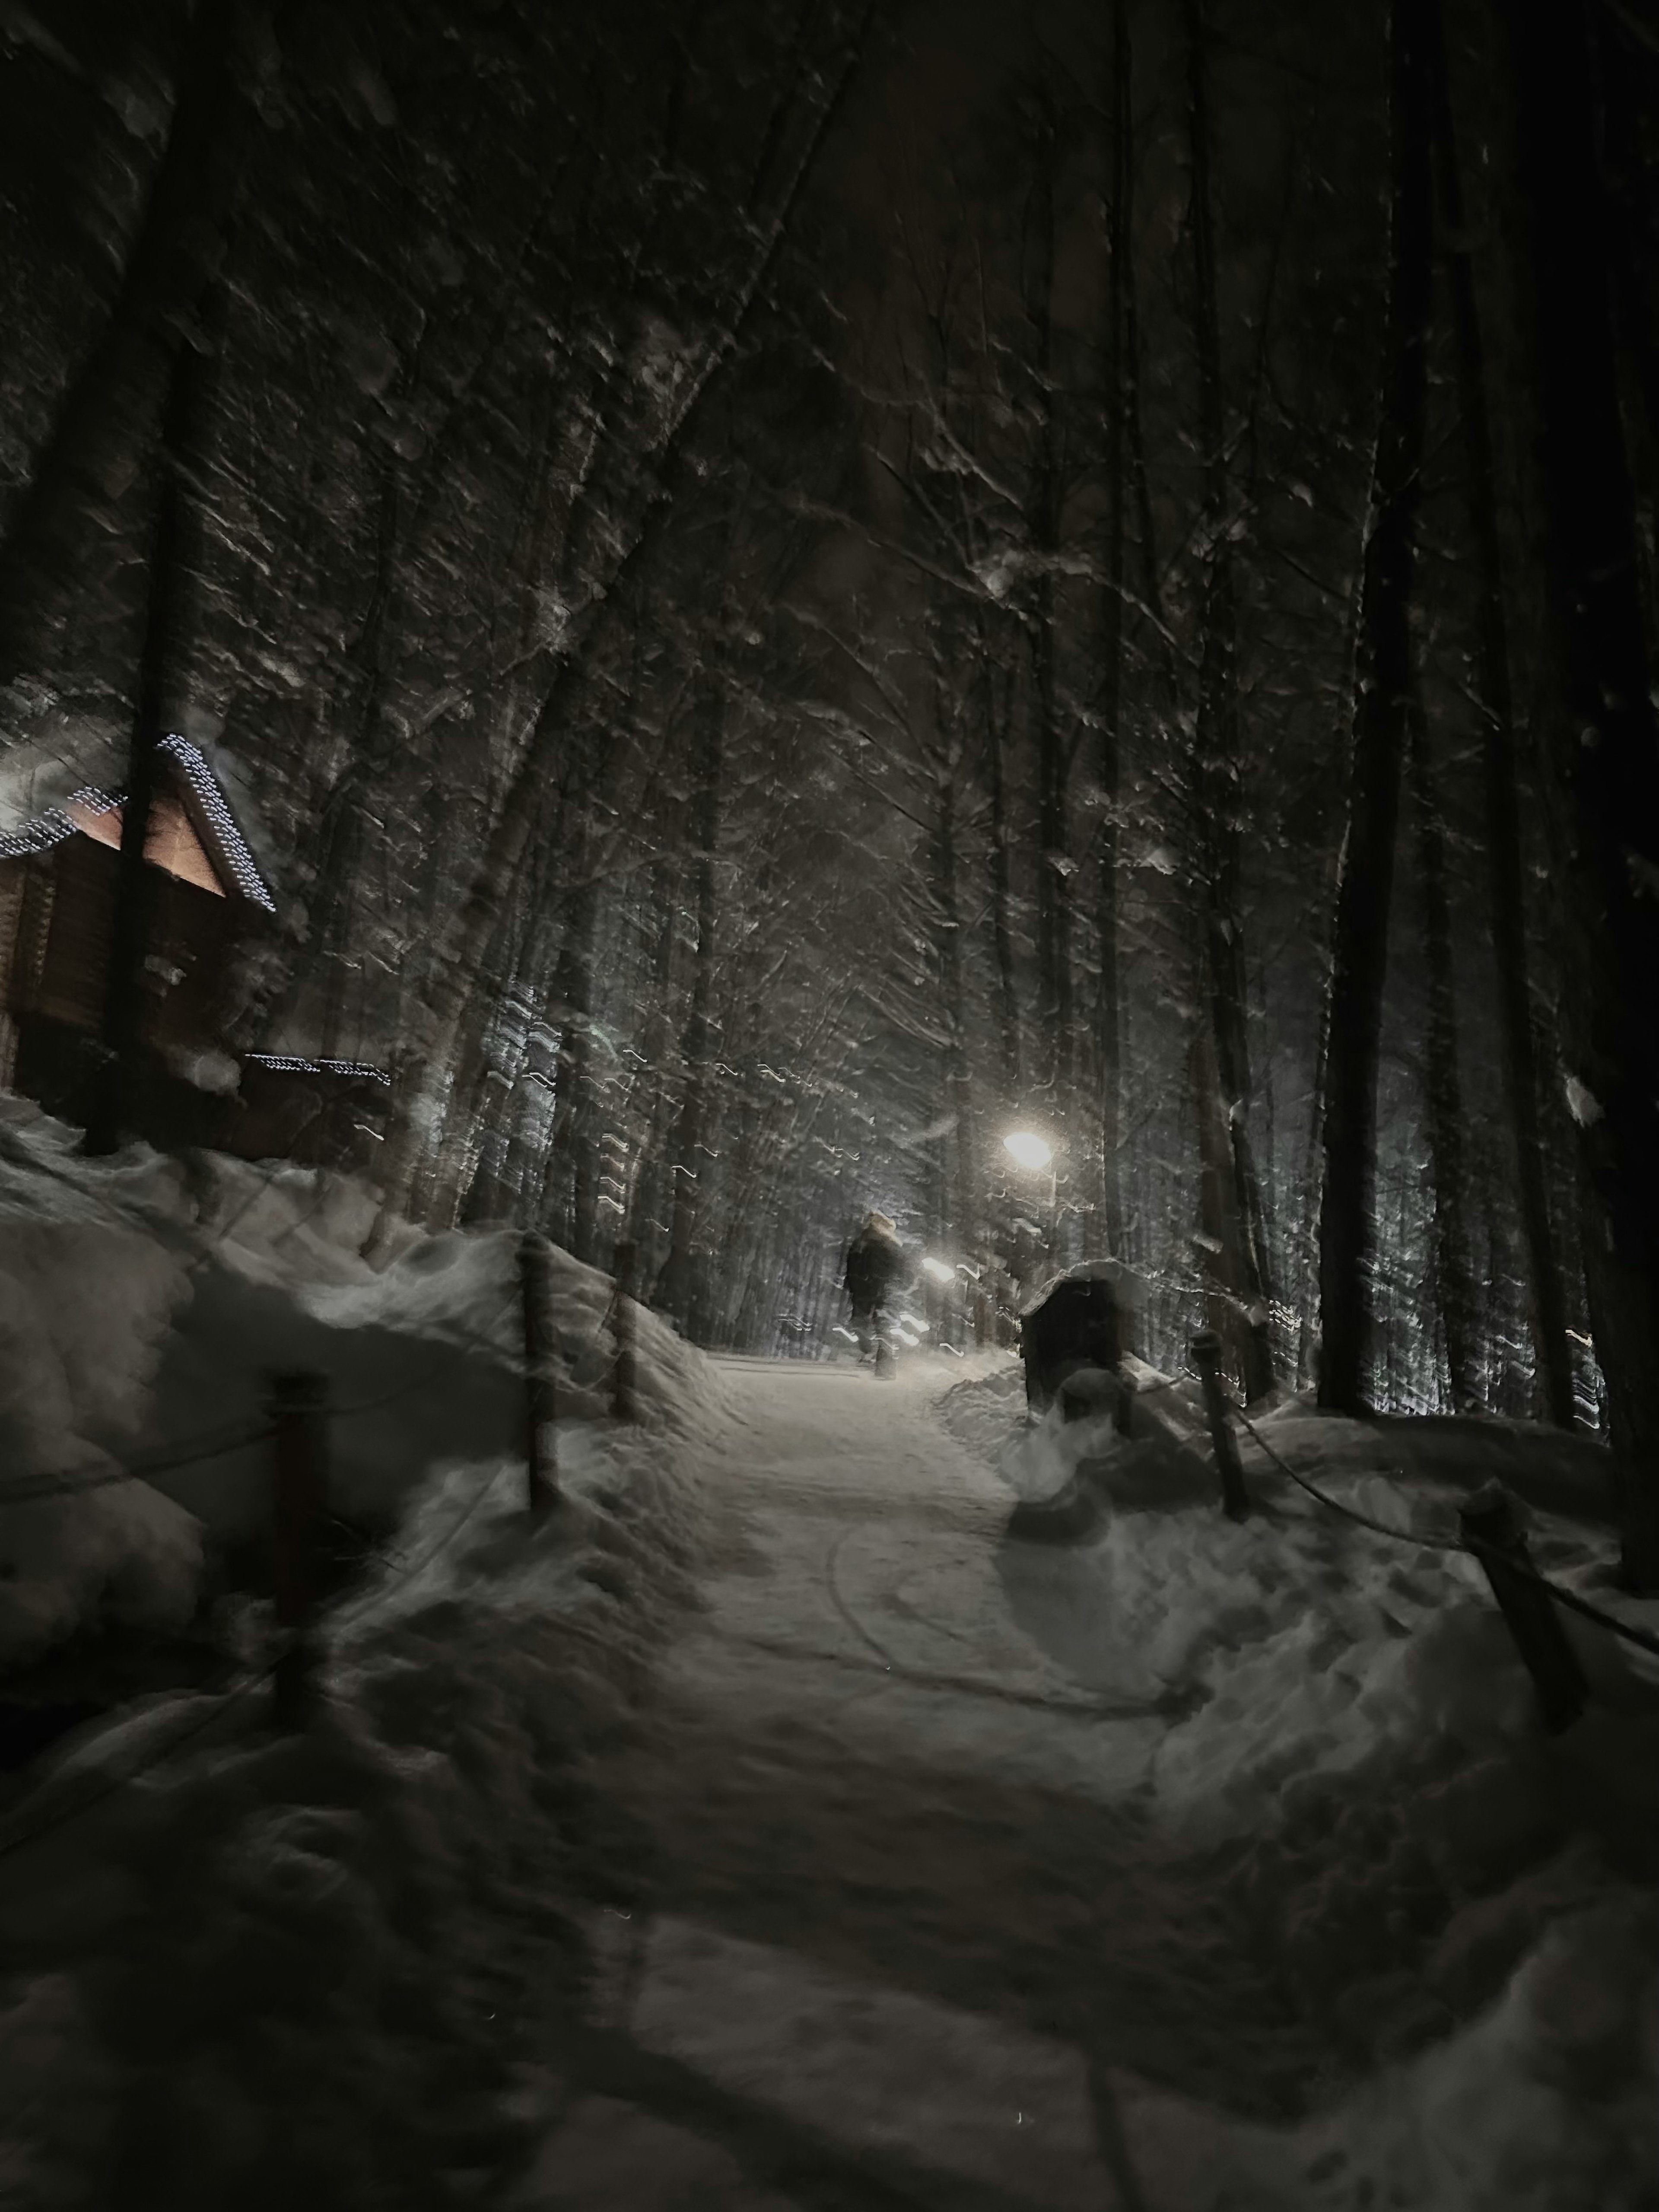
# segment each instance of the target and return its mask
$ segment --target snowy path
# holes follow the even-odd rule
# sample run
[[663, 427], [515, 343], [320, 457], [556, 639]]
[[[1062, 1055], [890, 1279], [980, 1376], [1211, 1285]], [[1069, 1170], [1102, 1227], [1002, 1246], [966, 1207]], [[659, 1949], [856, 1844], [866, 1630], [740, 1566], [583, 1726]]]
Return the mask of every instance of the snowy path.
[[783, 2212], [796, 2208], [925, 2205], [951, 2212], [1197, 2212], [1260, 2130], [1212, 2108], [1269, 2110], [1313, 2058], [1193, 1869], [1161, 1860], [1143, 1808], [1150, 1756], [1170, 1722], [1127, 1657], [1120, 1680], [1085, 1680], [1048, 1655], [1018, 1626], [1019, 1568], [1009, 1574], [1008, 1492], [934, 1419], [927, 1370], [884, 1386], [850, 1368], [730, 1362], [726, 1370], [740, 1412], [728, 1449], [701, 1469], [725, 1529], [705, 1603], [671, 1649], [643, 1736], [594, 1778], [637, 1838], [639, 1900], [600, 1919], [605, 1970], [568, 2068], [574, 2099], [515, 2201], [528, 2212]]

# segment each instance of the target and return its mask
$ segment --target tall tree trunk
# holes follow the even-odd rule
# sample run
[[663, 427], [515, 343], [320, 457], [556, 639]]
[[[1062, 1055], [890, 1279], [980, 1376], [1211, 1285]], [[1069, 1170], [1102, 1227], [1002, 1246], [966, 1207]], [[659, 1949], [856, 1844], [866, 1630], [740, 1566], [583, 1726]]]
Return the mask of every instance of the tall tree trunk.
[[665, 1243], [667, 1193], [665, 1148], [669, 1123], [671, 1094], [665, 1073], [672, 1036], [670, 1011], [678, 907], [676, 874], [672, 862], [663, 860], [652, 872], [656, 921], [649, 970], [650, 1008], [642, 1047], [645, 1079], [651, 1085], [651, 1109], [629, 1212], [629, 1232], [637, 1254], [638, 1279], [653, 1282]]
[[599, 886], [596, 881], [585, 881], [571, 894], [567, 927], [555, 986], [562, 1013], [557, 1079], [560, 1103], [554, 1134], [554, 1152], [560, 1164], [558, 1228], [551, 1231], [584, 1264], [597, 1264], [599, 1176], [593, 1060], [594, 958], [599, 910]]
[[1100, 1227], [1106, 1253], [1121, 1257], [1123, 1235], [1121, 1170], [1121, 1035], [1118, 887], [1126, 561], [1125, 416], [1129, 397], [1125, 386], [1125, 319], [1129, 257], [1133, 250], [1133, 65], [1125, 0], [1115, 0], [1113, 21], [1113, 171], [1108, 219], [1108, 289], [1105, 356], [1105, 465], [1108, 505], [1104, 591], [1102, 617], [1103, 673], [1097, 771], [1103, 808], [1097, 848], [1097, 928], [1099, 963], [1096, 1040], [1100, 1091]]
[[1045, 110], [1035, 151], [1033, 230], [1036, 274], [1030, 304], [1036, 343], [1036, 381], [1038, 418], [1031, 496], [1030, 532], [1038, 562], [1031, 643], [1036, 701], [1038, 807], [1036, 918], [1039, 1019], [1046, 1034], [1042, 1064], [1061, 1115], [1068, 1109], [1074, 1060], [1068, 797], [1071, 747], [1060, 724], [1058, 684], [1059, 624], [1054, 569], [1060, 526], [1060, 428], [1055, 397], [1054, 325], [1055, 241], [1054, 168], [1057, 157], [1053, 118]]
[[147, 1027], [152, 994], [146, 975], [158, 882], [156, 871], [146, 858], [162, 741], [180, 681], [188, 590], [186, 472], [206, 465], [205, 432], [215, 384], [213, 342], [222, 335], [222, 318], [210, 316], [209, 350], [182, 348], [174, 354], [153, 476], [155, 488], [145, 613], [127, 773], [99, 1052], [90, 1088], [84, 1148], [90, 1154], [108, 1154], [139, 1125], [149, 1077]]
[[1200, 1234], [1197, 1239], [1207, 1285], [1206, 1322], [1231, 1348], [1249, 1399], [1259, 1396], [1273, 1382], [1268, 1311], [1253, 1292], [1242, 1218], [1232, 1201], [1233, 1154], [1225, 1100], [1219, 1084], [1212, 1029], [1201, 1019], [1193, 1024], [1189, 1046], [1200, 1165]]
[[[1210, 170], [1210, 131], [1201, 0], [1185, 0], [1192, 185], [1190, 217], [1194, 260], [1194, 316], [1205, 479], [1205, 570], [1200, 692], [1190, 779], [1197, 847], [1204, 986], [1199, 1018], [1211, 1025], [1214, 1049], [1195, 1063], [1213, 1073], [1228, 1138], [1224, 1156], [1206, 1161], [1202, 1179], [1208, 1254], [1235, 1255], [1243, 1279], [1229, 1286], [1243, 1303], [1242, 1314], [1230, 1300], [1226, 1334], [1235, 1349], [1248, 1399], [1263, 1395], [1273, 1381], [1268, 1318], [1270, 1289], [1262, 1210], [1249, 1132], [1250, 1091], [1247, 993], [1240, 902], [1243, 801], [1237, 677], [1237, 595], [1231, 550], [1230, 497]], [[1197, 1104], [1203, 1122], [1208, 1109], [1201, 1095]]]
[[441, 1124], [432, 1130], [419, 1218], [435, 1229], [449, 1229], [461, 1220], [487, 1218], [481, 1210], [491, 1200], [487, 1182], [480, 1188], [491, 1127], [507, 1110], [520, 1068], [515, 1045], [503, 1037], [501, 1011], [525, 964], [534, 926], [533, 901], [526, 885], [505, 913], [486, 964], [490, 987], [476, 993], [457, 1037], [453, 1079]]
[[1455, 1408], [1464, 1413], [1479, 1402], [1474, 1300], [1465, 1213], [1466, 1176], [1463, 1152], [1463, 1113], [1456, 1042], [1456, 1004], [1443, 826], [1425, 718], [1419, 698], [1414, 693], [1408, 710], [1411, 781], [1420, 863], [1425, 958], [1428, 991], [1425, 1094], [1432, 1173], [1433, 1276]]
[[70, 382], [0, 544], [0, 684], [45, 666], [54, 628], [75, 597], [86, 590], [93, 517], [109, 498], [108, 486], [149, 447], [152, 425], [173, 390], [188, 322], [219, 270], [249, 123], [240, 102], [232, 62], [244, 11], [238, 0], [210, 0], [195, 12], [179, 72], [169, 131], [109, 315], [93, 349]]
[[1006, 1105], [1018, 1103], [1023, 1085], [1022, 1029], [1013, 939], [1011, 838], [1005, 768], [1006, 720], [997, 694], [994, 667], [987, 640], [982, 645], [986, 709], [986, 759], [989, 806], [991, 903], [1001, 1080]]
[[818, 105], [795, 162], [769, 213], [750, 222], [753, 255], [734, 286], [728, 308], [694, 374], [687, 378], [655, 455], [656, 469], [640, 512], [617, 531], [586, 599], [586, 615], [551, 676], [523, 751], [499, 797], [482, 856], [453, 927], [444, 933], [428, 992], [431, 1043], [422, 1093], [402, 1102], [384, 1149], [382, 1212], [369, 1240], [370, 1249], [380, 1249], [416, 1167], [426, 1092], [438, 1084], [489, 943], [501, 903], [521, 870], [531, 834], [536, 796], [550, 780], [569, 724], [591, 676], [593, 635], [623, 587], [642, 569], [659, 544], [678, 493], [696, 480], [690, 448], [708, 413], [721, 371], [734, 353], [771, 271], [822, 144], [850, 90], [877, 9], [872, 0], [860, 16], [833, 77], [819, 79]]
[[708, 1079], [714, 1057], [713, 988], [717, 906], [716, 851], [720, 817], [724, 700], [719, 678], [706, 674], [701, 680], [697, 712], [699, 751], [696, 831], [697, 940], [690, 1011], [682, 1042], [683, 1074], [680, 1109], [673, 1141], [674, 1191], [669, 1248], [654, 1301], [671, 1314], [683, 1331], [692, 1334], [699, 1303], [697, 1244], [704, 1164], [708, 1158]]
[[1549, 1419], [1571, 1429], [1576, 1418], [1565, 1295], [1550, 1215], [1528, 968], [1524, 866], [1516, 786], [1515, 724], [1501, 547], [1483, 344], [1451, 108], [1440, 0], [1435, 0], [1430, 27], [1437, 167], [1449, 280], [1470, 522], [1476, 550], [1479, 595], [1475, 678], [1481, 709], [1491, 920], [1505, 1090], [1516, 1170], [1516, 1200], [1528, 1272], [1530, 1326]]
[[1659, 153], [1654, 146], [1653, 118], [1659, 110], [1659, 53], [1650, 24], [1639, 27], [1634, 19], [1602, 8], [1593, 21], [1598, 87], [1604, 106], [1600, 118], [1615, 314], [1615, 338], [1621, 386], [1621, 408], [1634, 489], [1640, 590], [1650, 663], [1659, 665]]
[[556, 1079], [556, 1114], [548, 1164], [545, 1212], [550, 1235], [585, 1264], [598, 1264], [599, 1120], [593, 1093], [594, 960], [600, 912], [600, 884], [592, 872], [599, 856], [594, 817], [605, 801], [612, 750], [609, 731], [601, 726], [585, 732], [583, 758], [573, 775], [566, 809], [575, 827], [568, 841], [577, 880], [563, 897], [564, 924], [554, 982], [560, 1039]]
[[1626, 1578], [1641, 1589], [1659, 1589], [1659, 741], [1639, 595], [1635, 504], [1622, 429], [1589, 8], [1580, 0], [1510, 0], [1503, 9], [1514, 79], [1522, 237], [1525, 351], [1534, 369], [1552, 699], [1544, 741], [1564, 921], [1561, 1045], [1587, 1190], [1586, 1268], [1596, 1352], [1606, 1379]]
[[1425, 0], [1394, 0], [1390, 44], [1391, 204], [1389, 292], [1383, 387], [1362, 574], [1351, 790], [1334, 927], [1323, 1131], [1324, 1166], [1320, 1220], [1321, 1405], [1349, 1414], [1364, 1409], [1368, 1348], [1366, 1273], [1372, 1246], [1377, 1068], [1405, 725], [1413, 680], [1409, 615], [1415, 577], [1415, 536], [1426, 404], [1425, 343], [1430, 307], [1431, 244]]
[[[386, 634], [393, 584], [400, 507], [400, 478], [396, 458], [388, 450], [380, 456], [378, 470], [374, 558], [367, 605], [350, 654], [353, 698], [334, 734], [342, 743], [345, 767], [324, 806], [319, 828], [320, 856], [309, 901], [310, 974], [321, 973], [321, 1053], [328, 1058], [347, 1054], [347, 1009], [356, 894], [365, 860], [364, 819], [375, 769], [383, 766], [374, 734], [388, 676]], [[294, 978], [296, 987], [309, 978], [303, 972]]]
[[939, 787], [934, 896], [939, 912], [941, 991], [947, 1041], [945, 1056], [945, 1087], [954, 1122], [950, 1153], [955, 1171], [950, 1180], [951, 1202], [947, 1209], [957, 1249], [976, 1267], [983, 1262], [984, 1237], [977, 1196], [971, 1066], [963, 957], [959, 843], [954, 763], [942, 766]]
[[457, 1212], [462, 1227], [519, 1221], [521, 1194], [520, 1133], [525, 1109], [524, 1085], [530, 1078], [531, 1057], [529, 1048], [532, 996], [521, 977], [502, 993], [502, 1001], [513, 1004], [511, 1049], [506, 1058], [489, 1064], [475, 1091], [470, 1120], [476, 1131], [475, 1141], [467, 1147], [474, 1164]]

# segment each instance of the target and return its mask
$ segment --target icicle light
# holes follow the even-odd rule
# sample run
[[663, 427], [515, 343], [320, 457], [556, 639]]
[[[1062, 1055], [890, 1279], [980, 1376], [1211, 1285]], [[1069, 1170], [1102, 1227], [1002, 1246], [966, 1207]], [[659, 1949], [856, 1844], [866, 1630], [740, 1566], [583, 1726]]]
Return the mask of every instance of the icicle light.
[[[162, 740], [158, 749], [175, 759], [203, 810], [223, 861], [242, 895], [270, 913], [276, 913], [275, 902], [209, 764], [198, 747], [175, 732]], [[0, 859], [22, 858], [47, 850], [77, 832], [68, 807], [94, 814], [108, 813], [122, 806], [123, 797], [86, 786], [71, 795], [64, 808], [54, 807], [12, 832], [0, 835]]]
[[274, 914], [276, 905], [214, 775], [199, 748], [175, 732], [161, 741], [160, 750], [171, 755], [183, 769], [192, 793], [203, 808], [225, 861], [243, 896]]
[[[53, 807], [40, 817], [21, 825], [17, 830], [0, 836], [0, 859], [22, 858], [47, 850], [76, 833], [76, 825], [65, 808]], [[87, 786], [70, 795], [65, 807], [76, 807], [96, 815], [111, 811], [120, 806], [120, 799]]]
[[263, 1054], [247, 1054], [249, 1060], [279, 1073], [319, 1073], [371, 1079], [389, 1087], [392, 1079], [388, 1072], [368, 1064], [330, 1059], [316, 1060], [297, 1055]]

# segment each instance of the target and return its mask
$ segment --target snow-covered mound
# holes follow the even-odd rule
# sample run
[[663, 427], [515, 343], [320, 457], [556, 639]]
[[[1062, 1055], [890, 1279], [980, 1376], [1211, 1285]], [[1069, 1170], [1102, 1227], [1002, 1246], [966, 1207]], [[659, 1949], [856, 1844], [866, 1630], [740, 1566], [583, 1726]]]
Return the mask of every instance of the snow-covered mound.
[[[215, 1159], [197, 1228], [204, 1251], [158, 1368], [145, 1446], [153, 1450], [206, 1421], [228, 1433], [259, 1428], [271, 1367], [313, 1369], [329, 1377], [332, 1406], [331, 1485], [337, 1511], [370, 1529], [388, 1525], [413, 1482], [441, 1466], [514, 1452], [523, 1430], [522, 1322], [515, 1237], [510, 1232], [404, 1234], [388, 1263], [377, 1268], [358, 1255], [368, 1223], [347, 1209], [354, 1199], [372, 1218], [372, 1200], [358, 1188], [291, 1169], [266, 1178], [235, 1162]], [[555, 1249], [550, 1261], [555, 1371], [560, 1417], [592, 1421], [608, 1414], [615, 1346], [611, 1279]], [[725, 1409], [717, 1370], [648, 1309], [629, 1306], [635, 1352], [634, 1409], [652, 1431], [696, 1433]], [[270, 1491], [268, 1447], [258, 1445], [152, 1478], [222, 1538], [243, 1539], [266, 1523]], [[337, 1234], [323, 1238], [309, 1214], [318, 1197], [340, 1217]]]
[[[357, 1256], [373, 1209], [366, 1192], [337, 1179], [222, 1161], [82, 1163], [48, 1125], [17, 1115], [0, 1124], [0, 1203], [39, 1231], [6, 1243], [0, 1272], [21, 1322], [3, 1354], [13, 1419], [36, 1454], [32, 1463], [258, 1417], [268, 1365], [319, 1366], [334, 1387], [334, 1498], [382, 1529], [373, 1575], [324, 1617], [319, 1711], [302, 1733], [272, 1729], [270, 1607], [248, 1600], [239, 1615], [247, 1679], [231, 1693], [151, 1695], [68, 1738], [0, 1824], [8, 1885], [0, 1912], [0, 2195], [30, 2205], [428, 2204], [468, 2201], [542, 2116], [541, 2087], [511, 2072], [530, 2017], [570, 2005], [581, 1978], [584, 1914], [633, 1901], [617, 1851], [594, 1833], [578, 1780], [583, 1757], [625, 1727], [658, 1641], [687, 1590], [700, 1511], [679, 1443], [719, 1432], [725, 1400], [716, 1372], [649, 1314], [635, 1313], [637, 1423], [603, 1425], [612, 1359], [608, 1281], [558, 1253], [552, 1258], [560, 1503], [536, 1523], [526, 1514], [514, 1240], [404, 1234], [380, 1272]], [[12, 1656], [139, 1602], [187, 1615], [199, 1585], [204, 1528], [234, 1538], [264, 1513], [269, 1480], [256, 1453], [157, 1474], [202, 1515], [130, 1480], [60, 1502], [57, 1549], [36, 1554], [3, 1620]], [[0, 1517], [0, 1541], [16, 1548], [33, 1504]]]
[[[0, 1100], [0, 1668], [26, 1663], [58, 1642], [106, 1622], [177, 1630], [193, 1614], [210, 1552], [255, 1540], [270, 1520], [271, 1474], [266, 1409], [271, 1370], [310, 1368], [328, 1378], [331, 1401], [330, 1504], [334, 1512], [371, 1535], [388, 1533], [409, 1498], [440, 1470], [513, 1453], [522, 1431], [521, 1327], [514, 1240], [510, 1234], [429, 1236], [405, 1226], [380, 1267], [361, 1256], [376, 1209], [373, 1193], [350, 1178], [276, 1164], [254, 1165], [200, 1153], [176, 1163], [136, 1146], [107, 1162], [80, 1158], [73, 1133], [21, 1100]], [[606, 1411], [614, 1348], [609, 1279], [556, 1251], [551, 1258], [555, 1370], [562, 1417], [592, 1420]], [[634, 1308], [637, 1413], [647, 1430], [692, 1431], [720, 1416], [718, 1373], [652, 1314]]]
[[[1620, 1597], [1610, 1587], [1615, 1542], [1601, 1515], [1596, 1445], [1516, 1424], [1472, 1423], [1462, 1460], [1450, 1423], [1373, 1425], [1322, 1415], [1291, 1401], [1257, 1425], [1285, 1463], [1400, 1536], [1382, 1536], [1327, 1509], [1289, 1481], [1248, 1434], [1241, 1441], [1255, 1510], [1240, 1523], [1225, 1517], [1197, 1387], [1138, 1366], [1133, 1437], [1121, 1438], [1109, 1419], [1063, 1422], [1058, 1407], [1027, 1428], [1014, 1369], [959, 1384], [940, 1404], [947, 1425], [984, 1451], [1022, 1501], [1055, 1501], [1077, 1482], [1093, 1486], [1105, 1510], [1088, 1539], [1056, 1559], [1013, 1553], [1006, 1568], [1027, 1626], [1042, 1641], [1063, 1612], [1069, 1664], [1076, 1661], [1080, 1614], [1088, 1623], [1090, 1673], [1147, 1692], [1188, 1691], [1196, 1708], [1161, 1750], [1155, 1779], [1164, 1814], [1206, 1840], [1274, 1829], [1298, 1796], [1451, 1746], [1476, 1759], [1513, 1745], [1533, 1728], [1532, 1688], [1478, 1564], [1455, 1544], [1458, 1500], [1501, 1465], [1517, 1491], [1577, 1503], [1577, 1516], [1528, 1508], [1536, 1563], [1610, 1610], [1659, 1628], [1659, 1607]], [[1568, 1615], [1567, 1628], [1598, 1691], [1617, 1698], [1636, 1693], [1655, 1663]]]
[[181, 1626], [194, 1609], [204, 1564], [203, 1531], [189, 1512], [143, 1485], [100, 1480], [119, 1473], [109, 1443], [138, 1431], [172, 1315], [188, 1292], [188, 1262], [180, 1246], [157, 1231], [176, 1205], [176, 1176], [154, 1157], [95, 1166], [73, 1158], [70, 1133], [15, 1101], [0, 1099], [0, 1665], [24, 1661], [99, 1619], [160, 1630]]
[[1534, 1919], [1503, 1951], [1505, 1975], [1498, 1995], [1467, 2025], [1413, 2055], [1395, 2060], [1296, 2127], [1251, 2124], [1145, 2085], [1123, 2084], [1118, 2098], [1130, 2154], [1158, 2212], [1632, 2212], [1653, 2202], [1659, 2177], [1659, 1939], [1652, 1894], [1605, 1878], [1595, 1901], [1558, 1899], [1556, 1917]]
[[1287, 1401], [1256, 1424], [1287, 1466], [1401, 1535], [1392, 1539], [1346, 1520], [1298, 1490], [1248, 1436], [1241, 1440], [1255, 1512], [1240, 1524], [1225, 1518], [1196, 1386], [1143, 1372], [1132, 1442], [1101, 1421], [1026, 1426], [1012, 1370], [962, 1385], [940, 1404], [947, 1425], [998, 1466], [1022, 1508], [1092, 1484], [1102, 1508], [1085, 1540], [1066, 1547], [1006, 1544], [1002, 1570], [1018, 1618], [1035, 1639], [1091, 1684], [1189, 1698], [1152, 1761], [1150, 1810], [1159, 1828], [1225, 1887], [1298, 2014], [1329, 2033], [1331, 2096], [1297, 2128], [1249, 2127], [1152, 2090], [1125, 2122], [1152, 2201], [1192, 2212], [1269, 2204], [1278, 2212], [1350, 2212], [1391, 2203], [1420, 2212], [1590, 2212], [1659, 2200], [1659, 1691], [1653, 1662], [1592, 1625], [1563, 1616], [1594, 1690], [1585, 1716], [1558, 1738], [1542, 1732], [1532, 1686], [1477, 1564], [1454, 1547], [1458, 1500], [1497, 1472], [1524, 1501], [1534, 1560], [1609, 1612], [1659, 1629], [1659, 1607], [1616, 1593], [1600, 1448], [1518, 1423], [1346, 1422]]
[[0, 1930], [9, 1972], [0, 1990], [0, 2158], [9, 2202], [75, 2206], [164, 2202], [188, 2212], [228, 2204], [434, 2204], [469, 2202], [546, 2118], [542, 2085], [513, 2072], [530, 2023], [572, 2006], [584, 1974], [582, 1925], [597, 1905], [626, 1911], [636, 1902], [624, 1863], [596, 1832], [578, 1783], [582, 1759], [629, 1725], [657, 1638], [684, 1588], [696, 1504], [645, 1434], [611, 1438], [577, 1427], [562, 1438], [563, 1500], [533, 1527], [524, 1510], [522, 1467], [507, 1461], [438, 1475], [418, 1498], [379, 1580], [328, 1624], [321, 1711], [301, 1735], [271, 1732], [266, 1684], [234, 1696], [157, 1698], [73, 1742], [0, 1833], [9, 1869]]

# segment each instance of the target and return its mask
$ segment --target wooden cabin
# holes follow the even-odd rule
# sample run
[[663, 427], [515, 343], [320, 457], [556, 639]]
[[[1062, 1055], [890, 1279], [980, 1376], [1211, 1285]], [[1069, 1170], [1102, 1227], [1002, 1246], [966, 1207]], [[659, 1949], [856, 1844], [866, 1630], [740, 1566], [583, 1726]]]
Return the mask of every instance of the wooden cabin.
[[[367, 1165], [389, 1093], [383, 1073], [352, 1063], [236, 1051], [228, 1042], [239, 1011], [240, 955], [275, 921], [276, 902], [213, 770], [198, 748], [177, 735], [164, 740], [145, 855], [158, 874], [150, 914], [143, 1092], [136, 1117], [139, 1133], [162, 1145], [201, 1144], [251, 1158], [284, 1157], [330, 1165]], [[88, 787], [0, 839], [0, 1085], [32, 1097], [61, 1119], [81, 1121], [103, 1020], [122, 828], [121, 797]]]

